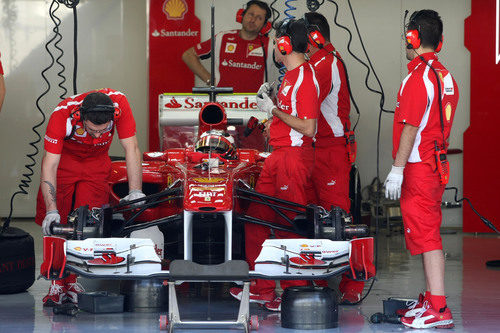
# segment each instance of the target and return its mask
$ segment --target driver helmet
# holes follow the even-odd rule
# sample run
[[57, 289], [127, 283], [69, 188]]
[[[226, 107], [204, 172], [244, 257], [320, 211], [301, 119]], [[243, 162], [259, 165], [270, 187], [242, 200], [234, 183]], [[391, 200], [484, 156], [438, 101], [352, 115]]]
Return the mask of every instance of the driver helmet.
[[233, 137], [227, 133], [221, 130], [210, 130], [201, 134], [200, 138], [198, 140], [195, 145], [195, 150], [199, 152], [208, 153], [210, 150], [215, 153], [220, 154], [222, 158], [229, 159], [236, 159], [236, 150]]

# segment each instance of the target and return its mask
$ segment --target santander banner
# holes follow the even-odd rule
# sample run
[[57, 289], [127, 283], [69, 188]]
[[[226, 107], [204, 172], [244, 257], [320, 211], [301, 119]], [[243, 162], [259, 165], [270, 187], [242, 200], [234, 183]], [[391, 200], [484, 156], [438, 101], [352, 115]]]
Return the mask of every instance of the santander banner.
[[183, 52], [190, 47], [200, 42], [200, 22], [194, 13], [194, 0], [149, 0], [149, 65], [149, 151], [158, 151], [160, 147], [159, 128], [159, 116], [158, 99], [160, 94], [167, 93], [189, 93], [194, 85], [194, 75], [184, 63], [181, 58]]
[[[493, 217], [498, 216], [498, 204], [500, 181], [497, 172], [500, 160], [496, 146], [500, 139], [500, 132], [497, 127], [500, 122], [499, 102], [500, 90], [500, 0], [471, 0], [471, 16], [465, 20], [465, 45], [471, 53], [471, 69], [470, 78], [471, 82], [470, 101], [470, 125], [464, 134], [464, 144], [463, 195], [473, 202], [474, 208], [500, 228], [500, 222]], [[474, 213], [468, 205], [463, 204], [463, 232], [491, 232]]]
[[[203, 106], [209, 102], [209, 95], [183, 94], [163, 94], [160, 98], [160, 108], [161, 112], [182, 111], [199, 111]], [[248, 112], [248, 114], [257, 113], [261, 113], [257, 108], [257, 104], [255, 100], [255, 94], [234, 94], [229, 95], [219, 94], [217, 98], [217, 102], [222, 105], [227, 112], [234, 110], [239, 110]]]

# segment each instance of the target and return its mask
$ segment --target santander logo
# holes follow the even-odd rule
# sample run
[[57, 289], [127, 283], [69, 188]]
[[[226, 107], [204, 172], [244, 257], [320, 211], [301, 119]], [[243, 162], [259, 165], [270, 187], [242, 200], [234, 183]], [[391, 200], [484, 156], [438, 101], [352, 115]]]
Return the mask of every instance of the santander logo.
[[165, 104], [165, 107], [172, 108], [178, 108], [182, 107], [182, 105], [176, 101], [175, 97], [171, 97], [173, 98], [169, 102]]
[[[163, 100], [164, 103], [162, 107], [166, 110], [177, 109], [197, 109], [201, 108], [206, 104], [210, 102], [206, 99], [203, 100], [197, 96], [188, 96], [184, 97], [180, 96], [171, 96]], [[255, 101], [255, 97], [246, 96], [242, 99], [226, 100], [222, 96], [218, 99], [218, 103], [226, 109], [245, 110], [251, 109], [253, 110], [257, 110], [257, 105]]]

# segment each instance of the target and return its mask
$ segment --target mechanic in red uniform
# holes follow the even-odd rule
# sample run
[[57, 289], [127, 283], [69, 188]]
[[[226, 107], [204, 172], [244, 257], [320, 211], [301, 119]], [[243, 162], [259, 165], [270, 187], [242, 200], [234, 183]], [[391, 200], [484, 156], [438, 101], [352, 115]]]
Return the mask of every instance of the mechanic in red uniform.
[[[257, 96], [258, 109], [268, 112], [269, 117], [274, 117], [270, 126], [270, 144], [273, 148], [272, 154], [266, 159], [256, 185], [255, 191], [271, 196], [305, 205], [309, 199], [306, 195], [311, 192], [307, 188], [311, 181], [310, 176], [313, 165], [313, 138], [316, 131], [319, 108], [319, 87], [312, 66], [305, 60], [305, 53], [307, 49], [307, 31], [303, 20], [291, 20], [280, 23], [276, 35], [275, 57], [277, 61], [283, 63], [287, 70], [277, 95], [277, 101], [276, 106], [269, 96], [269, 84], [263, 84]], [[267, 227], [247, 223], [245, 227], [246, 257], [250, 267], [254, 268], [255, 260], [260, 252], [262, 243], [271, 236], [271, 230]], [[270, 280], [258, 280], [250, 289], [251, 294], [250, 301], [263, 304], [268, 309], [274, 311], [280, 311], [281, 305], [281, 298], [275, 296], [275, 282]], [[288, 225], [283, 219], [276, 215], [269, 207], [257, 204], [249, 206], [249, 214], [259, 219]], [[276, 238], [298, 238], [296, 234], [277, 230], [273, 232]], [[307, 281], [283, 281], [280, 286], [284, 289], [291, 286], [306, 285]], [[231, 294], [236, 298], [241, 299], [241, 288], [231, 288]], [[295, 214], [287, 214], [292, 219]]]
[[[425, 295], [420, 295], [418, 304], [410, 310], [397, 311], [402, 316], [401, 320], [404, 325], [415, 328], [453, 328], [453, 317], [446, 303], [444, 284], [444, 258], [440, 233], [441, 217], [441, 200], [445, 188], [436, 163], [435, 150], [436, 145], [441, 149], [446, 150], [459, 95], [457, 85], [451, 74], [438, 60], [436, 53], [441, 48], [443, 24], [438, 13], [432, 10], [421, 10], [412, 14], [406, 32], [406, 54], [409, 61], [408, 74], [402, 83], [398, 95], [393, 128], [393, 153], [394, 163], [385, 183], [387, 197], [394, 200], [400, 199], [401, 209], [405, 231], [406, 246], [412, 255], [422, 254], [426, 285]], [[441, 100], [442, 109], [439, 105]]]
[[[0, 113], [2, 108], [2, 107], [5, 96], [6, 91], [4, 79], [4, 73], [1, 61], [0, 59]], [[1, 53], [0, 55], [1, 57]]]
[[[99, 207], [109, 202], [110, 189], [108, 181], [111, 170], [111, 163], [108, 153], [116, 127], [120, 141], [125, 153], [129, 186], [129, 194], [121, 200], [134, 200], [145, 196], [142, 192], [142, 175], [141, 154], [137, 143], [135, 122], [126, 96], [121, 92], [106, 88], [69, 97], [59, 103], [52, 113], [46, 131], [44, 141], [45, 153], [42, 160], [41, 181], [38, 195], [35, 222], [42, 226], [43, 235], [50, 235], [50, 224], [55, 223], [66, 223], [68, 214], [75, 208], [86, 205], [90, 208]], [[83, 290], [76, 282], [76, 275], [71, 274], [67, 279], [53, 280], [48, 294], [43, 300], [44, 305], [52, 306], [61, 303], [67, 299], [73, 303], [77, 303], [77, 294]]]
[[[215, 85], [222, 87], [233, 87], [235, 93], [255, 93], [265, 80], [266, 58], [269, 53], [269, 38], [260, 32], [271, 16], [271, 10], [266, 2], [255, 0], [247, 2], [241, 21], [242, 29], [221, 32], [216, 35], [215, 68]], [[211, 73], [201, 64], [200, 59], [206, 59], [212, 56], [211, 51], [211, 38], [185, 51], [182, 56], [183, 60], [193, 73], [202, 79], [206, 84], [210, 84]]]
[[[315, 161], [312, 178], [316, 196], [316, 203], [328, 210], [333, 206], [339, 207], [348, 212], [350, 211], [349, 186], [351, 165], [348, 156], [347, 144], [344, 134], [349, 131], [351, 125], [349, 117], [350, 109], [350, 99], [347, 84], [346, 72], [339, 53], [330, 42], [330, 28], [327, 20], [321, 13], [311, 12], [304, 15], [309, 33], [309, 62], [314, 68], [320, 89], [320, 112], [318, 120], [318, 128], [315, 138]], [[360, 301], [364, 285], [364, 281], [355, 281], [349, 278], [346, 273], [342, 277], [339, 287], [340, 292], [342, 296], [341, 303], [346, 304], [353, 304]], [[321, 285], [326, 286], [326, 281], [316, 281]]]

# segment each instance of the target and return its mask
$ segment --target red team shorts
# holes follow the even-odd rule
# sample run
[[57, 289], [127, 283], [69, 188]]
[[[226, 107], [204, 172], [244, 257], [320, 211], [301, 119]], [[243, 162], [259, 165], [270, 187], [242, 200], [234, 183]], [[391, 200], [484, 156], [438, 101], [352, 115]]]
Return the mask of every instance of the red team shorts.
[[[101, 154], [98, 156], [81, 158], [68, 154], [62, 153], [57, 173], [57, 193], [56, 197], [58, 210], [61, 217], [61, 223], [66, 224], [68, 215], [72, 210], [85, 205], [89, 205], [89, 208], [100, 207], [109, 202], [109, 179], [111, 167], [111, 162], [108, 154]], [[46, 213], [46, 207], [40, 188], [37, 197], [37, 202], [35, 222], [41, 226]]]
[[433, 163], [420, 162], [418, 163], [407, 163], [404, 173], [400, 203], [405, 231], [405, 236], [406, 246], [412, 255], [420, 254], [434, 250], [438, 250], [442, 249], [442, 242], [440, 234], [440, 229], [442, 218], [441, 208], [442, 196], [444, 191], [445, 185], [441, 185], [439, 176]]

